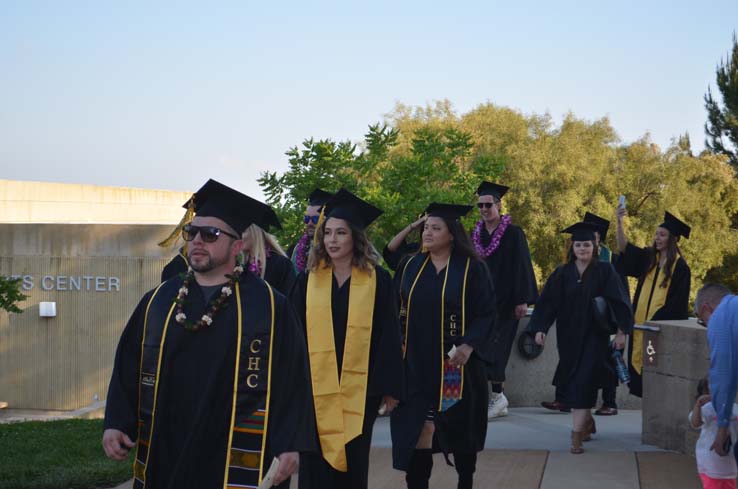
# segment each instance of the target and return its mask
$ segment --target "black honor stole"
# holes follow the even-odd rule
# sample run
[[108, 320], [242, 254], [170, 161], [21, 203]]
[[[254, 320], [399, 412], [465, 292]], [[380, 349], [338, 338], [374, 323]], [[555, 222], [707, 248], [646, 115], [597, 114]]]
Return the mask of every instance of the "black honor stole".
[[[446, 411], [460, 400], [463, 389], [463, 367], [452, 366], [448, 360], [448, 354], [451, 349], [465, 332], [465, 308], [466, 286], [471, 259], [467, 257], [460, 256], [452, 253], [447, 264], [444, 274], [444, 281], [442, 290], [440, 332], [441, 339], [440, 362], [441, 366], [439, 374], [441, 382], [438, 407], [438, 411]], [[412, 300], [415, 286], [423, 271], [430, 261], [430, 255], [418, 254], [413, 257], [406, 263], [401, 280], [400, 292], [401, 298], [400, 319], [404, 324], [403, 349], [403, 355], [406, 356], [407, 352], [410, 319], [412, 314]]]
[[[241, 283], [234, 284], [234, 298], [230, 306], [237, 309], [238, 326], [233, 398], [231, 408], [231, 422], [226, 458], [224, 488], [257, 488], [271, 461], [264, 459], [267, 432], [270, 394], [271, 348], [274, 329], [274, 295], [271, 287], [263, 281], [264, 286], [251, 287], [248, 294], [241, 296]], [[139, 388], [139, 428], [134, 465], [134, 489], [144, 489], [146, 485], [146, 472], [151, 444], [156, 442], [155, 421], [157, 393], [162, 361], [168, 326], [179, 327], [173, 316], [177, 305], [168, 299], [176, 296], [182, 280], [171, 280], [160, 285], [153, 293], [145, 313]], [[250, 311], [249, 317], [245, 317], [243, 311]], [[247, 401], [257, 397], [256, 404]]]

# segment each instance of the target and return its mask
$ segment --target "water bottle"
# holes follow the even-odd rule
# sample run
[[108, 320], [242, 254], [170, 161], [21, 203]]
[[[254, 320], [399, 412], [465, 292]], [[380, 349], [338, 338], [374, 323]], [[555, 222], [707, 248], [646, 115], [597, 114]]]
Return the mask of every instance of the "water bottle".
[[622, 350], [613, 349], [611, 356], [615, 364], [615, 368], [617, 375], [619, 379], [622, 384], [628, 384], [630, 381], [630, 379], [627, 365], [626, 365], [622, 355]]

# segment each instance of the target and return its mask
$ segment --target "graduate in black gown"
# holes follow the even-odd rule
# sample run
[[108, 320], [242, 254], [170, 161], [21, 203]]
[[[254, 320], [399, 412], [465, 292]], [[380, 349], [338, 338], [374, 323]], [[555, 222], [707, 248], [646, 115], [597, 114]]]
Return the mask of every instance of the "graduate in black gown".
[[276, 456], [280, 460], [276, 478], [278, 487], [289, 487], [289, 476], [297, 470], [300, 452], [315, 449], [311, 394], [304, 338], [294, 311], [284, 296], [235, 262], [242, 247], [241, 233], [251, 223], [244, 205], [244, 195], [211, 179], [196, 194], [196, 217], [182, 229], [183, 238], [188, 242], [188, 260], [193, 270], [184, 279], [175, 276], [144, 295], [130, 319], [119, 342], [107, 398], [103, 439], [104, 452], [112, 459], [125, 460], [129, 450], [135, 449], [134, 487], [155, 489], [189, 487], [220, 489], [225, 486], [256, 487]]
[[[610, 221], [590, 212], [586, 212], [583, 221], [593, 224], [597, 227], [595, 231], [595, 245], [598, 250], [598, 260], [604, 262], [611, 263], [617, 272], [629, 298], [629, 286], [626, 275], [623, 269], [623, 262], [620, 254], [613, 254], [605, 244]], [[605, 364], [607, 373], [605, 382], [602, 388], [602, 406], [593, 413], [601, 416], [618, 415], [616, 397], [619, 381], [612, 358], [608, 357]], [[566, 412], [570, 411], [569, 407], [562, 403], [557, 391], [554, 402], [541, 402], [542, 406], [550, 410]]]
[[425, 214], [420, 217], [397, 233], [389, 243], [384, 248], [382, 253], [386, 264], [391, 270], [396, 271], [399, 264], [406, 256], [417, 253], [421, 247], [419, 242], [407, 242], [408, 237], [412, 232], [417, 232], [418, 241], [422, 240], [422, 236], [423, 226], [426, 218]]
[[[624, 229], [623, 220], [627, 213], [625, 207], [618, 207], [617, 212], [617, 239], [622, 261], [621, 265], [626, 274], [638, 278], [633, 304], [636, 325], [651, 320], [680, 320], [689, 318], [689, 296], [691, 284], [691, 272], [678, 247], [680, 237], [689, 238], [691, 228], [669, 212], [665, 212], [664, 222], [657, 227], [652, 246], [640, 248], [628, 242]], [[643, 332], [636, 329], [631, 337], [629, 346], [630, 356], [629, 367], [630, 379], [629, 388], [631, 394], [642, 398]]]
[[572, 409], [571, 452], [575, 454], [583, 453], [582, 441], [586, 441], [597, 430], [590, 411], [596, 404], [598, 390], [606, 381], [605, 361], [609, 353], [610, 334], [595, 325], [592, 302], [595, 297], [603, 297], [615, 319], [617, 330], [614, 341], [616, 348], [624, 348], [626, 336], [632, 329], [633, 319], [630, 302], [619, 277], [611, 264], [598, 261], [594, 232], [598, 228], [590, 223], [578, 223], [562, 231], [573, 235], [567, 263], [558, 267], [548, 279], [541, 293], [527, 328], [529, 332], [535, 333], [536, 343], [543, 345], [549, 328], [556, 321], [557, 345], [559, 360], [553, 381], [562, 402]]
[[325, 218], [316, 231], [317, 240], [311, 251], [306, 271], [299, 275], [290, 297], [305, 325], [310, 361], [317, 429], [321, 451], [301, 456], [299, 483], [300, 489], [366, 489], [368, 482], [369, 456], [373, 425], [380, 409], [389, 413], [403, 396], [403, 372], [397, 300], [392, 281], [387, 271], [377, 265], [379, 256], [367, 238], [365, 228], [381, 214], [379, 210], [342, 188], [326, 205]]
[[511, 222], [510, 215], [501, 215], [501, 200], [510, 187], [484, 181], [477, 189], [480, 218], [471, 234], [476, 251], [485, 261], [490, 271], [495, 289], [497, 304], [497, 316], [491, 346], [491, 361], [487, 369], [487, 376], [491, 386], [488, 419], [507, 415], [508, 401], [503, 392], [506, 368], [517, 332], [519, 322], [527, 313], [528, 306], [534, 304], [538, 294], [537, 286], [526, 237], [522, 229]]
[[316, 188], [311, 193], [308, 198], [308, 204], [303, 219], [305, 227], [304, 233], [297, 242], [288, 247], [286, 254], [292, 262], [295, 268], [297, 273], [303, 272], [306, 267], [310, 249], [313, 243], [315, 231], [322, 211], [325, 204], [333, 195], [332, 193]]
[[269, 207], [269, 211], [264, 213], [259, 220], [250, 225], [243, 234], [244, 248], [243, 252], [245, 265], [252, 272], [259, 276], [283, 294], [288, 295], [296, 277], [295, 267], [280, 246], [276, 237], [267, 231], [272, 228], [281, 229], [281, 225], [274, 211]]
[[459, 219], [471, 210], [471, 206], [432, 203], [428, 206], [423, 236], [423, 245], [427, 251], [406, 258], [399, 266], [395, 278], [401, 297], [400, 318], [404, 333], [405, 368], [407, 383], [407, 400], [392, 414], [391, 423], [394, 468], [405, 471], [408, 489], [427, 488], [433, 465], [432, 452], [439, 451], [453, 455], [459, 488], [472, 488], [477, 452], [483, 450], [487, 428], [487, 406], [489, 396], [486, 377], [486, 364], [492, 329], [496, 317], [494, 288], [487, 267], [477, 255]]
[[164, 282], [170, 278], [175, 277], [183, 273], [186, 273], [189, 267], [186, 255], [185, 247], [181, 247], [178, 252], [163, 268], [161, 274], [161, 282]]

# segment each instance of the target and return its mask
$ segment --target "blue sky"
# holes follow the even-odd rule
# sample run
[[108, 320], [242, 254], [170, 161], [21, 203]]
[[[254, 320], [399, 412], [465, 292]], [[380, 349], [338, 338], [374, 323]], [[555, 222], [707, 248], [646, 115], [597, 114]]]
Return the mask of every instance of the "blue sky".
[[687, 130], [696, 149], [703, 148], [705, 114], [702, 97], [714, 80], [715, 65], [728, 54], [738, 23], [738, 1], [515, 2], [313, 2], [154, 2], [34, 1], [0, 2], [0, 178], [84, 183], [193, 191], [210, 176], [257, 197], [262, 197], [255, 179], [261, 171], [286, 168], [285, 150], [309, 137], [360, 140], [368, 125], [378, 121], [398, 103], [422, 105], [447, 97], [461, 114], [488, 100], [529, 114], [549, 112], [558, 122], [568, 110], [587, 120], [608, 116], [624, 142], [649, 134], [662, 147]]

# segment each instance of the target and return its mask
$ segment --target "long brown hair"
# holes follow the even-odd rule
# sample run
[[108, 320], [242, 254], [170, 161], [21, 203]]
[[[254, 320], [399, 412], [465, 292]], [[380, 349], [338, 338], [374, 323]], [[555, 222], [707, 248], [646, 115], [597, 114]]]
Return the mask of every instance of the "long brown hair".
[[[665, 250], [667, 257], [663, 272], [664, 273], [664, 277], [659, 286], [665, 289], [668, 285], [672, 274], [673, 266], [681, 253], [677, 243], [680, 237], [667, 230], [669, 236], [666, 249]], [[646, 275], [652, 271], [658, 264], [658, 253], [655, 243], [650, 249], [649, 266], [645, 274]]]
[[[380, 259], [380, 255], [374, 246], [369, 240], [365, 230], [358, 228], [348, 221], [347, 222], [352, 233], [353, 249], [352, 265], [366, 272], [371, 272], [377, 265]], [[317, 241], [311, 248], [308, 258], [307, 265], [307, 269], [311, 271], [316, 270], [320, 263], [324, 262], [326, 267], [331, 266], [331, 259], [325, 248], [324, 242], [325, 228], [327, 222], [327, 218], [316, 231]]]

